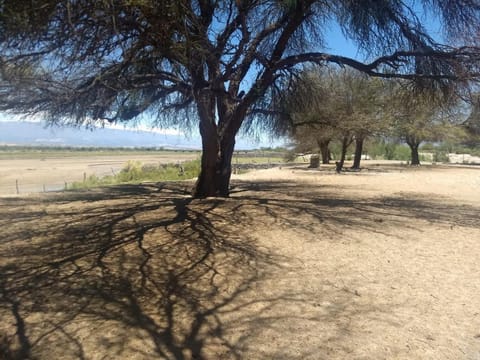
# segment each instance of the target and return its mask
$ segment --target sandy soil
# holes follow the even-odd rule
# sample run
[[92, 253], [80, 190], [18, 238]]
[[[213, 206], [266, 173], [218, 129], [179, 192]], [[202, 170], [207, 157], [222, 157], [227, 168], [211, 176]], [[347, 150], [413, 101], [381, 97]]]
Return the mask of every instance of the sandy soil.
[[134, 154], [124, 155], [88, 156], [81, 158], [77, 156], [71, 157], [67, 155], [60, 157], [52, 157], [47, 155], [43, 158], [33, 159], [0, 159], [0, 196], [4, 194], [16, 194], [16, 181], [18, 181], [20, 193], [28, 193], [63, 189], [66, 183], [70, 184], [77, 181], [83, 181], [84, 176], [96, 175], [100, 177], [117, 173], [121, 170], [128, 161], [139, 161], [145, 164], [157, 164], [174, 163], [180, 161], [191, 160], [197, 158], [199, 154], [186, 152], [180, 152], [169, 154], [141, 155]]
[[8, 359], [453, 359], [480, 359], [480, 191], [480, 169], [441, 167], [406, 168], [381, 165], [356, 173], [337, 175], [331, 170], [309, 170], [304, 167], [275, 169], [234, 176], [232, 198], [192, 200], [187, 193], [190, 183], [147, 184], [86, 191], [0, 198], [0, 272], [0, 355]]

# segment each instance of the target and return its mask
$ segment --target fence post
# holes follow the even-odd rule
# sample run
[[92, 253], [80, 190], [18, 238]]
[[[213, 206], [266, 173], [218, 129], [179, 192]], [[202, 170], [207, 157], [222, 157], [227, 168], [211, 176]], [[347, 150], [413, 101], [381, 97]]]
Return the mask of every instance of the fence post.
[[64, 190], [67, 190], [68, 189], [68, 185], [66, 181], [64, 183], [65, 185]]
[[18, 179], [16, 179], [16, 193], [19, 194], [19, 190]]
[[86, 172], [84, 172], [83, 177], [83, 181], [85, 184], [86, 180]]

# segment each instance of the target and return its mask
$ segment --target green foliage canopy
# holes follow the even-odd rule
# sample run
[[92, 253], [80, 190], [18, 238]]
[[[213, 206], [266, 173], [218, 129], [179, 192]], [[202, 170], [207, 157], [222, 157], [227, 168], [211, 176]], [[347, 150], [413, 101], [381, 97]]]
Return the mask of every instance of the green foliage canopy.
[[299, 76], [290, 90], [283, 93], [280, 110], [286, 118], [279, 121], [276, 130], [281, 133], [286, 132], [292, 137], [301, 152], [310, 151], [316, 148], [321, 141], [329, 140], [346, 136], [358, 136], [363, 138], [369, 135], [378, 135], [386, 132], [389, 127], [389, 118], [385, 112], [386, 103], [390, 100], [385, 97], [385, 80], [369, 77], [357, 71], [349, 69], [327, 68], [309, 68]]
[[[129, 120], [148, 110], [160, 120], [166, 120], [167, 109], [174, 113], [200, 100], [194, 89], [210, 88], [210, 95], [222, 103], [225, 97], [236, 105], [250, 108], [285, 71], [305, 62], [338, 63], [354, 67], [371, 75], [434, 78], [444, 84], [454, 78], [478, 75], [479, 50], [471, 46], [453, 47], [437, 44], [428, 34], [414, 8], [401, 1], [338, 1], [334, 2], [289, 0], [272, 1], [242, 0], [233, 1], [187, 0], [2, 0], [0, 4], [0, 109], [21, 112], [50, 114], [52, 119], [79, 122], [98, 119], [108, 119], [112, 121]], [[425, 0], [418, 3], [439, 13], [446, 31], [451, 37], [478, 31], [480, 5], [477, 1]], [[356, 40], [360, 47], [379, 57], [373, 61], [364, 63], [336, 55], [312, 51], [322, 44], [325, 24], [332, 19], [340, 24], [346, 36]], [[240, 91], [247, 93], [239, 100]], [[254, 83], [248, 88], [251, 77]]]

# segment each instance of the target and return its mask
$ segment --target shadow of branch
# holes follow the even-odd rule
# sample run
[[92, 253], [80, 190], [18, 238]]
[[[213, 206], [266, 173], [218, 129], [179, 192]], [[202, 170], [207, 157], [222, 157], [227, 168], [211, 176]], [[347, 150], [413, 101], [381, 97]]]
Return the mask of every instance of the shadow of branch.
[[[301, 289], [290, 290], [287, 285], [268, 294], [258, 291], [266, 282], [277, 283], [285, 262], [292, 261], [257, 243], [252, 226], [311, 232], [318, 241], [337, 241], [339, 233], [347, 229], [386, 234], [394, 227], [407, 226], [410, 219], [419, 219], [447, 226], [452, 224], [479, 228], [477, 207], [452, 205], [433, 199], [403, 196], [353, 199], [343, 195], [341, 188], [297, 186], [295, 182], [237, 182], [231, 199], [214, 199], [192, 200], [181, 185], [173, 184], [116, 187], [97, 191], [50, 194], [37, 198], [1, 199], [0, 214], [3, 238], [0, 242], [0, 314], [5, 321], [0, 326], [0, 355], [7, 359], [87, 359], [95, 353], [98, 357], [188, 359], [219, 358], [240, 359], [261, 333], [281, 334], [298, 320], [320, 324], [333, 324], [340, 343], [349, 336], [350, 324], [341, 320], [387, 313], [390, 309], [355, 303], [356, 294], [323, 284], [332, 293], [311, 294]], [[311, 319], [285, 310], [305, 306], [315, 307], [314, 298], [337, 298], [332, 306]], [[262, 355], [267, 358], [292, 357], [287, 343]], [[305, 346], [294, 358], [315, 358], [317, 350]]]
[[[230, 358], [240, 358], [240, 347], [225, 337], [230, 325], [223, 320], [230, 313], [237, 314], [242, 307], [252, 307], [252, 301], [245, 295], [255, 283], [261, 282], [276, 267], [274, 257], [257, 248], [247, 232], [239, 232], [237, 226], [239, 218], [227, 208], [222, 208], [222, 200], [191, 200], [181, 188], [157, 189], [151, 186], [145, 191], [112, 191], [109, 197], [77, 193], [48, 197], [43, 200], [23, 198], [10, 213], [15, 213], [15, 223], [6, 224], [5, 238], [0, 245], [0, 261], [2, 276], [0, 291], [0, 312], [4, 321], [0, 346], [1, 356], [8, 359], [89, 358], [93, 352], [113, 355], [118, 358], [155, 357], [170, 359], [199, 359], [227, 353]], [[262, 302], [274, 302], [278, 299], [261, 299]]]
[[325, 234], [333, 238], [346, 229], [361, 230], [389, 235], [389, 227], [415, 228], [409, 224], [409, 220], [421, 220], [445, 226], [461, 226], [473, 228], [480, 228], [478, 220], [479, 207], [454, 204], [447, 198], [410, 193], [402, 193], [392, 196], [383, 196], [372, 198], [349, 197], [344, 191], [344, 187], [328, 185], [317, 186], [286, 181], [242, 182], [238, 181], [232, 195], [242, 200], [235, 211], [240, 211], [251, 205], [262, 210], [280, 226], [303, 228], [309, 231], [318, 231], [317, 225], [321, 223]]

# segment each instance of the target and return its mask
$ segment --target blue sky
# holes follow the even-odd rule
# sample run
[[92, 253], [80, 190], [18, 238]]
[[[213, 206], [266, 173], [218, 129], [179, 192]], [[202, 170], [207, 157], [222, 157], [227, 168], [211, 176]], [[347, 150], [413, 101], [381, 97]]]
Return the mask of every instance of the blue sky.
[[344, 37], [343, 33], [337, 24], [333, 22], [327, 27], [327, 31], [325, 37], [326, 42], [327, 42], [325, 51], [336, 55], [340, 55], [360, 60], [363, 60], [363, 58], [354, 42]]

